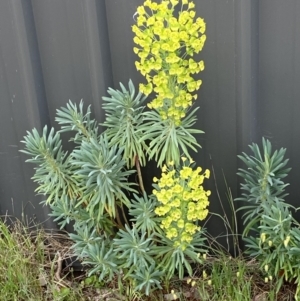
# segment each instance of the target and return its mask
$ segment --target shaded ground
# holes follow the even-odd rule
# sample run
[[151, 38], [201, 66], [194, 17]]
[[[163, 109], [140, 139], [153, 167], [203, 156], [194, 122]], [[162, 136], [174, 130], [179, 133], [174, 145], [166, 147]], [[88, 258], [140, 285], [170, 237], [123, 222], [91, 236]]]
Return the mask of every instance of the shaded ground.
[[49, 300], [62, 301], [98, 301], [102, 300], [106, 301], [141, 300], [149, 301], [162, 300], [166, 301], [179, 300], [191, 301], [195, 300], [208, 301], [285, 301], [294, 300], [293, 296], [296, 288], [295, 284], [285, 284], [276, 296], [274, 283], [270, 281], [266, 284], [264, 276], [259, 272], [257, 263], [253, 260], [248, 260], [244, 258], [232, 258], [222, 252], [219, 257], [209, 257], [201, 267], [195, 267], [193, 277], [187, 277], [182, 280], [175, 279], [164, 285], [162, 290], [158, 290], [147, 297], [140, 292], [135, 292], [128, 282], [115, 279], [111, 282], [103, 283], [99, 282], [96, 276], [89, 277], [87, 272], [75, 258], [71, 248], [72, 242], [65, 232], [46, 231], [26, 228], [19, 222], [8, 228], [5, 224], [0, 222], [0, 292], [2, 300], [35, 301]]

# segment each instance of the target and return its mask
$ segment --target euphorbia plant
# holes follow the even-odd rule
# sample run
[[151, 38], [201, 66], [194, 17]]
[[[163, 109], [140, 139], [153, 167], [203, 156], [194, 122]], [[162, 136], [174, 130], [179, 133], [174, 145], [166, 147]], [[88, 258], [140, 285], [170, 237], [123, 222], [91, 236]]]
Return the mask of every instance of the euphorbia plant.
[[[63, 228], [69, 221], [74, 221], [74, 233], [69, 234], [74, 241], [74, 251], [83, 261], [91, 266], [90, 274], [98, 274], [100, 280], [113, 278], [118, 276], [128, 280], [137, 290], [141, 290], [148, 294], [155, 287], [160, 287], [161, 279], [170, 279], [177, 271], [180, 278], [184, 277], [184, 271], [192, 275], [191, 263], [201, 262], [200, 253], [205, 252], [203, 231], [198, 223], [207, 217], [210, 192], [203, 189], [203, 180], [209, 177], [209, 171], [194, 166], [188, 151], [199, 146], [193, 134], [202, 132], [192, 128], [196, 120], [195, 113], [198, 108], [191, 110], [192, 100], [198, 97], [195, 93], [201, 84], [201, 80], [195, 80], [192, 75], [204, 69], [203, 61], [197, 62], [191, 57], [202, 49], [205, 39], [205, 24], [202, 18], [195, 19], [194, 3], [187, 1], [164, 0], [159, 3], [147, 1], [137, 9], [137, 24], [132, 27], [136, 35], [134, 39], [140, 48], [134, 48], [140, 59], [136, 64], [139, 71], [145, 76], [148, 83], [140, 86], [140, 92], [136, 94], [133, 83], [129, 81], [128, 88], [121, 84], [121, 90], [108, 89], [109, 97], [103, 97], [106, 118], [102, 125], [107, 128], [103, 133], [99, 133], [98, 124], [91, 116], [90, 107], [85, 112], [82, 101], [78, 106], [70, 101], [65, 108], [58, 109], [56, 121], [61, 125], [61, 130], [55, 133], [52, 128], [49, 134], [46, 126], [41, 136], [36, 129], [28, 133], [24, 140], [25, 148], [24, 152], [32, 157], [29, 161], [37, 164], [36, 172], [33, 178], [39, 185], [37, 191], [47, 196], [46, 204], [50, 204], [53, 216]], [[155, 178], [153, 194], [147, 195], [143, 182], [140, 165], [145, 166], [148, 160], [154, 158], [162, 169], [161, 179]], [[75, 146], [70, 154], [62, 150], [60, 133], [66, 131], [76, 132], [74, 138]], [[145, 110], [146, 97], [151, 92], [155, 92], [155, 99], [148, 103], [150, 110]], [[129, 176], [137, 172], [139, 184], [130, 182]]]
[[271, 141], [262, 138], [262, 152], [256, 143], [250, 146], [253, 155], [244, 154], [238, 157], [246, 164], [247, 169], [239, 169], [238, 173], [243, 179], [243, 183], [241, 184], [242, 196], [236, 200], [247, 202], [246, 205], [240, 208], [245, 211], [244, 218], [245, 229], [243, 235], [247, 247], [247, 251], [251, 256], [255, 256], [260, 266], [262, 272], [266, 274], [265, 282], [272, 281], [276, 283], [277, 293], [282, 285], [284, 280], [290, 282], [297, 283], [297, 287], [295, 298], [298, 301], [300, 297], [300, 272], [299, 268], [300, 260], [300, 237], [299, 224], [292, 216], [293, 207], [283, 200], [287, 195], [285, 188], [289, 185], [282, 180], [288, 175], [290, 168], [287, 168], [288, 159], [284, 159], [286, 149], [282, 148], [273, 152], [272, 151]]

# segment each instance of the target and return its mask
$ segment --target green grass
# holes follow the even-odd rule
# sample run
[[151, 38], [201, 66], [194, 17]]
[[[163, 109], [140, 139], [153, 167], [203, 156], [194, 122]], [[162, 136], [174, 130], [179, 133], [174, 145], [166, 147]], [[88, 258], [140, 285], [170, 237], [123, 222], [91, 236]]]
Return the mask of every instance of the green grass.
[[202, 272], [202, 276], [197, 283], [198, 292], [201, 300], [209, 300], [228, 301], [232, 300], [239, 301], [253, 300], [254, 296], [264, 295], [264, 300], [275, 300], [274, 293], [274, 288], [266, 285], [257, 271], [257, 267], [254, 263], [248, 262], [242, 258], [232, 258], [223, 254], [222, 254], [217, 258], [213, 258], [207, 265], [207, 270]]
[[1, 232], [0, 241], [0, 295], [3, 300], [41, 300], [43, 294], [42, 289], [39, 283], [39, 272], [40, 252], [35, 247], [27, 233], [24, 233], [25, 228], [19, 228], [20, 225], [14, 225], [14, 231], [10, 231], [8, 227], [0, 220], [0, 234]]
[[[48, 265], [44, 242], [46, 238], [43, 230], [30, 231], [18, 221], [15, 222], [9, 227], [0, 219], [0, 292], [1, 300], [10, 301], [38, 301], [42, 300], [69, 301], [83, 300], [83, 296], [79, 290], [72, 290], [55, 279], [55, 264]], [[43, 286], [40, 280], [43, 276], [45, 282]]]

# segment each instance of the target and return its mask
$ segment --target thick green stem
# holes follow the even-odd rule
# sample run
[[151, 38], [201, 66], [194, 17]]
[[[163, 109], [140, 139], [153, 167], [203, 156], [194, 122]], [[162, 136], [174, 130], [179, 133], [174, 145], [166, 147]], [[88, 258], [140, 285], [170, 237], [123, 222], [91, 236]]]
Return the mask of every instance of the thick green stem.
[[138, 156], [136, 155], [135, 159], [135, 163], [137, 171], [138, 176], [139, 184], [142, 194], [144, 194], [145, 193], [145, 189], [144, 188], [142, 176], [139, 160]]

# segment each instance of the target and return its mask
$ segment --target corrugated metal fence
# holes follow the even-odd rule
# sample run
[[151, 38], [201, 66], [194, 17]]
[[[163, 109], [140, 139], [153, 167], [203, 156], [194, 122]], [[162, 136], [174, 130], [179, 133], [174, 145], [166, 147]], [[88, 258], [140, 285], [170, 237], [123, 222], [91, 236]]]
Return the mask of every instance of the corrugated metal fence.
[[[83, 101], [91, 105], [97, 119], [103, 122], [103, 112], [101, 108], [101, 97], [105, 95], [108, 87], [118, 87], [119, 82], [127, 83], [130, 77], [137, 86], [142, 79], [135, 69], [131, 26], [134, 22], [133, 17], [138, 5], [143, 4], [141, 0], [0, 0], [0, 202], [1, 215], [7, 213], [20, 217], [22, 212], [41, 221], [47, 220], [48, 209], [40, 206], [41, 197], [34, 194], [34, 186], [30, 179], [33, 174], [32, 166], [24, 163], [26, 157], [18, 151], [22, 146], [20, 142], [25, 134], [34, 127], [40, 129], [46, 124], [57, 127], [54, 123], [55, 109], [65, 105], [69, 99], [75, 102]], [[275, 148], [285, 147], [293, 169], [289, 178], [290, 203], [297, 205], [300, 196], [299, 171], [300, 138], [300, 0], [195, 0], [197, 14], [204, 18], [207, 24], [207, 41], [200, 57], [205, 60], [206, 69], [201, 75], [203, 82], [198, 99], [200, 106], [197, 127], [206, 133], [198, 137], [203, 149], [194, 157], [198, 164], [207, 168], [213, 163], [221, 196], [226, 204], [224, 174], [234, 196], [238, 194], [238, 179], [235, 172], [240, 165], [237, 154], [248, 150], [247, 145], [253, 142], [260, 142], [262, 136], [269, 138]], [[213, 192], [210, 209], [215, 212], [221, 212], [212, 179], [209, 184]], [[223, 230], [220, 221], [211, 220], [208, 225], [210, 232], [216, 236]], [[155, 169], [151, 168], [144, 171], [149, 184]], [[50, 221], [45, 226], [53, 226]]]

